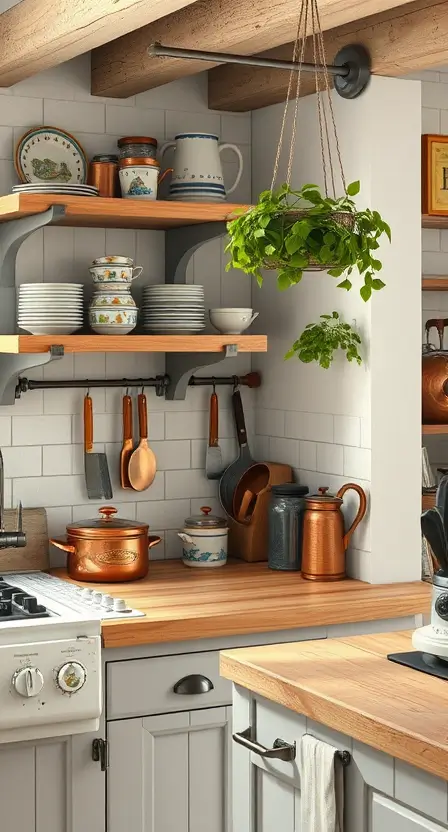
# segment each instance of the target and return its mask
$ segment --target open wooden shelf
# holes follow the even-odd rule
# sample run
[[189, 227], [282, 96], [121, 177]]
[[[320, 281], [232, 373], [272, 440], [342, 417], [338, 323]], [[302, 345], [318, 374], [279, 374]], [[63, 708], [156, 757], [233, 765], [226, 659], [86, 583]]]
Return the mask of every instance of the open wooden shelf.
[[422, 276], [422, 290], [427, 291], [448, 291], [448, 277], [440, 276]]
[[427, 215], [423, 214], [422, 217], [422, 227], [425, 228], [448, 229], [448, 216], [437, 216]]
[[52, 205], [65, 205], [65, 216], [56, 224], [77, 227], [104, 227], [163, 230], [176, 227], [192, 225], [199, 223], [226, 222], [235, 210], [247, 207], [231, 203], [199, 203], [156, 200], [150, 201], [117, 198], [117, 199], [94, 197], [72, 197], [63, 195], [41, 194], [12, 194], [0, 197], [0, 223], [47, 211]]
[[436, 424], [422, 424], [422, 434], [427, 435], [448, 434], [448, 424], [444, 424], [440, 425]]
[[89, 334], [81, 335], [0, 335], [0, 353], [15, 354], [47, 353], [53, 345], [62, 345], [66, 353], [89, 352], [184, 352], [192, 353], [211, 352], [222, 353], [227, 345], [236, 344], [239, 352], [267, 352], [267, 335], [128, 335], [122, 336]]

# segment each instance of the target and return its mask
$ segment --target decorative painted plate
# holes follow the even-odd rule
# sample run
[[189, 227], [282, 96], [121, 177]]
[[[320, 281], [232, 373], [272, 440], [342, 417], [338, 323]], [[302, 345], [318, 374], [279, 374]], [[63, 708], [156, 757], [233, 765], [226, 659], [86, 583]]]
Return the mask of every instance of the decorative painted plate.
[[87, 176], [87, 160], [84, 150], [74, 137], [59, 128], [45, 126], [29, 130], [18, 142], [15, 153], [15, 168], [21, 181], [31, 183], [66, 184], [70, 183], [85, 184]]

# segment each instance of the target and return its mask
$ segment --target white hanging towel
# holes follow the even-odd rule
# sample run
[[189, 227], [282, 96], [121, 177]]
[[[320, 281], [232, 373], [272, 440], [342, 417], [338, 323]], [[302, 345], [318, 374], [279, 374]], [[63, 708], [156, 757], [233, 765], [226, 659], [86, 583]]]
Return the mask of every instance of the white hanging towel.
[[305, 733], [301, 741], [301, 832], [343, 832], [343, 812], [344, 804], [343, 777], [343, 767], [336, 748]]

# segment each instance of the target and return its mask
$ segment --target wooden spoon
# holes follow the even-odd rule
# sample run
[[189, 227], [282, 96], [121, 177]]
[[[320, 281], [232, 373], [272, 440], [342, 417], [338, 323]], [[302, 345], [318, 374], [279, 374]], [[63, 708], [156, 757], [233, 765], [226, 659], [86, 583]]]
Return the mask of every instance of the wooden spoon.
[[147, 404], [146, 397], [143, 393], [138, 395], [138, 409], [140, 441], [138, 446], [134, 451], [130, 459], [128, 473], [131, 486], [135, 491], [142, 491], [148, 488], [154, 480], [156, 472], [156, 459], [155, 455], [148, 445], [148, 437]]

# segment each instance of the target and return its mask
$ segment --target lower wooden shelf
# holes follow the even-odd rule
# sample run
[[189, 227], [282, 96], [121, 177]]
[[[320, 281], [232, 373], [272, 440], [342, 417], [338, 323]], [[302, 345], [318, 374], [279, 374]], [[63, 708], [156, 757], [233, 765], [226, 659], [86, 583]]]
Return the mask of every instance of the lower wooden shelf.
[[448, 424], [422, 424], [422, 434], [427, 435], [448, 434]]
[[444, 276], [422, 276], [422, 290], [427, 291], [448, 291], [448, 277]]
[[63, 346], [66, 353], [87, 352], [185, 352], [191, 353], [212, 352], [222, 353], [228, 345], [236, 344], [239, 352], [267, 352], [267, 336], [263, 335], [133, 335], [120, 336], [88, 334], [86, 335], [0, 335], [0, 354], [24, 354], [47, 353], [53, 345]]

